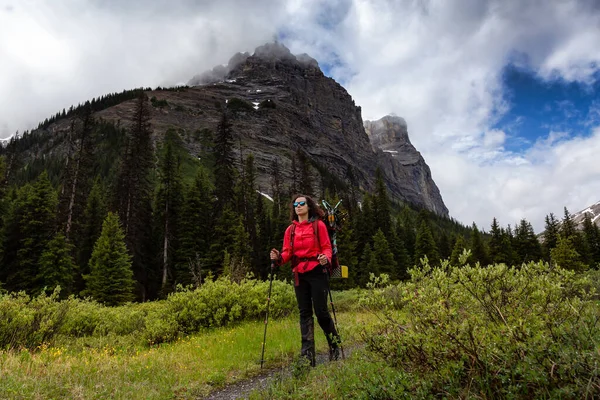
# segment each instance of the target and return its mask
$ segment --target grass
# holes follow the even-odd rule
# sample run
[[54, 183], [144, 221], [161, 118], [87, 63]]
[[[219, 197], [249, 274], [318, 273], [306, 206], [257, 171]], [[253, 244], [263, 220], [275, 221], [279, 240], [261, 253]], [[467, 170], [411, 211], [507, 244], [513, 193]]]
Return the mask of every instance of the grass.
[[322, 364], [313, 369], [307, 368], [303, 374], [296, 374], [289, 378], [274, 379], [265, 389], [255, 390], [249, 396], [249, 400], [279, 399], [312, 399], [316, 400], [327, 399], [362, 399], [366, 400], [383, 399], [408, 399], [415, 398], [414, 384], [404, 372], [396, 370], [387, 365], [363, 350], [357, 350], [344, 362], [335, 362]]
[[[92, 338], [59, 342], [53, 347], [42, 346], [35, 351], [25, 350], [0, 352], [0, 398], [21, 399], [47, 399], [51, 398], [88, 399], [180, 399], [197, 398], [225, 385], [260, 373], [260, 354], [264, 329], [264, 324], [258, 320], [233, 326], [208, 330], [180, 339], [173, 343], [160, 345], [149, 348], [132, 344], [136, 341], [121, 337]], [[269, 321], [265, 357], [266, 367], [271, 368], [290, 363], [299, 350], [300, 341], [297, 315], [282, 319]], [[374, 318], [368, 313], [338, 313], [338, 320], [343, 321], [341, 332], [345, 341], [349, 345], [357, 340], [359, 329]], [[320, 330], [316, 329], [317, 351], [326, 351], [326, 341]]]

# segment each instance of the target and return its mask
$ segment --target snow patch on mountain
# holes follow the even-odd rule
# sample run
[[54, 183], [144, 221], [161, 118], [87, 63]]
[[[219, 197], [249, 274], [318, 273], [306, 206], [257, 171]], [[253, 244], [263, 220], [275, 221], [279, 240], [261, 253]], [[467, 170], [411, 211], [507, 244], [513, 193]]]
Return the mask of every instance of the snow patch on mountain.
[[596, 225], [600, 226], [600, 200], [594, 204], [572, 215], [572, 218], [579, 228], [583, 228], [583, 222], [587, 213], [591, 219]]

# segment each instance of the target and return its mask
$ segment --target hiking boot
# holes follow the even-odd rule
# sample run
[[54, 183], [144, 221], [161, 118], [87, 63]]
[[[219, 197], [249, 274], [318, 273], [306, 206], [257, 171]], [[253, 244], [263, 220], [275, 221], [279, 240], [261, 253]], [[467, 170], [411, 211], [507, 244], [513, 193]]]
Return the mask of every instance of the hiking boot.
[[314, 350], [310, 349], [311, 350], [306, 350], [302, 351], [301, 356], [302, 357], [303, 357], [309, 362], [311, 367], [315, 367], [316, 363], [316, 359]]
[[339, 360], [340, 352], [339, 346], [334, 348], [330, 348], [329, 351], [329, 361], [335, 361]]

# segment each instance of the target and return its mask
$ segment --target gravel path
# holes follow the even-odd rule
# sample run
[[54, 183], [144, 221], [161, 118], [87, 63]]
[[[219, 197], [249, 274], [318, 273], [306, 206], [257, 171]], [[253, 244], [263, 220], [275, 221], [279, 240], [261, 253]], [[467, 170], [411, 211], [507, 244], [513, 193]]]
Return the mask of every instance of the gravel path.
[[[268, 370], [257, 376], [247, 379], [238, 382], [227, 386], [210, 394], [203, 399], [207, 400], [224, 400], [247, 399], [250, 393], [256, 389], [262, 389], [275, 379], [283, 379], [291, 377], [291, 369], [290, 365], [284, 366], [284, 367]], [[317, 365], [328, 362], [328, 354], [322, 353], [317, 353], [316, 360]], [[344, 347], [345, 356], [348, 357], [352, 350]]]

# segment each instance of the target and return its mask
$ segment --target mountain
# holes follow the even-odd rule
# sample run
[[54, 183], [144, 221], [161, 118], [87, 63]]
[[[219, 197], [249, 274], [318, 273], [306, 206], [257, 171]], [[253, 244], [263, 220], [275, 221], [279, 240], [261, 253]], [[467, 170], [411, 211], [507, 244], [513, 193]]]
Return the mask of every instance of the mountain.
[[600, 201], [572, 215], [572, 218], [578, 228], [583, 229], [583, 223], [586, 214], [589, 214], [592, 220], [596, 225], [600, 226]]
[[[201, 139], [206, 132], [214, 132], [226, 109], [236, 140], [237, 163], [249, 154], [254, 153], [258, 187], [261, 192], [270, 193], [273, 161], [277, 159], [284, 179], [289, 183], [293, 178], [292, 165], [302, 156], [310, 165], [315, 178], [316, 194], [324, 187], [351, 185], [367, 191], [374, 189], [376, 167], [381, 167], [391, 199], [427, 209], [441, 216], [448, 216], [448, 210], [424, 160], [408, 139], [406, 123], [396, 117], [385, 117], [379, 121], [362, 123], [361, 109], [341, 85], [323, 74], [316, 60], [305, 54], [296, 56], [280, 43], [270, 43], [257, 48], [253, 54], [241, 53], [234, 55], [226, 66], [219, 66], [193, 77], [186, 87], [163, 90], [144, 90], [154, 106], [151, 121], [154, 141], [161, 141], [169, 129], [175, 129], [182, 138], [187, 151], [195, 157], [207, 151]], [[57, 120], [45, 125], [43, 131], [52, 135], [45, 151], [42, 147], [29, 151], [29, 157], [39, 157], [46, 152], [66, 152], [66, 143], [61, 144], [59, 138], [68, 136], [71, 125], [69, 118], [60, 118], [57, 114]], [[131, 124], [135, 100], [128, 99], [95, 112], [96, 117], [123, 127]]]
[[404, 119], [396, 116], [386, 116], [376, 121], [365, 121], [364, 126], [374, 151], [376, 151], [379, 164], [386, 171], [391, 171], [395, 179], [389, 182], [395, 192], [403, 193], [406, 199], [412, 203], [424, 202], [426, 208], [442, 215], [447, 215], [448, 211], [441, 199], [440, 193], [432, 178], [430, 169], [421, 155], [412, 144], [409, 139], [407, 125]]

